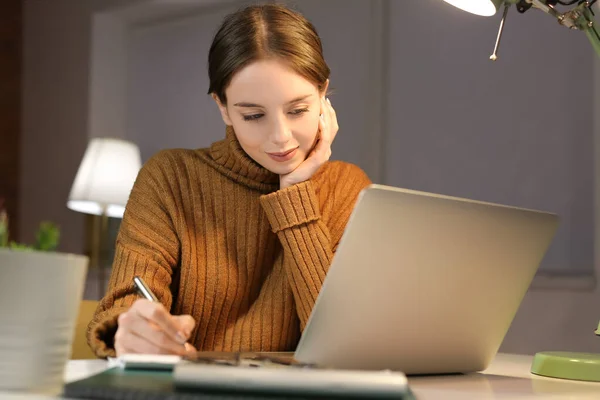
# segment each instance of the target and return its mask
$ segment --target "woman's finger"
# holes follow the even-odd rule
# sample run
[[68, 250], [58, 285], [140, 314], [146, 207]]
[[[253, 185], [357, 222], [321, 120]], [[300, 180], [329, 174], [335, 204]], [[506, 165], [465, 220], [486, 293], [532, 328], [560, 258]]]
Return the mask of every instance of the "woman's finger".
[[328, 97], [326, 100], [327, 106], [329, 113], [329, 122], [331, 134], [331, 140], [333, 143], [333, 139], [337, 133], [339, 129], [336, 112], [332, 105]]
[[327, 133], [327, 141], [331, 144], [334, 138], [337, 131], [337, 120], [335, 112], [333, 108], [329, 99], [325, 98], [324, 102], [324, 106], [326, 110], [324, 114], [327, 127], [328, 128]]
[[194, 319], [191, 315], [172, 315], [171, 317], [173, 318], [179, 327], [179, 329], [185, 333], [186, 333], [186, 337], [189, 339], [191, 333], [195, 327], [196, 323]]
[[169, 313], [161, 303], [151, 302], [144, 299], [140, 299], [135, 302], [131, 309], [144, 318], [156, 324], [174, 340], [182, 344], [186, 342], [190, 333], [191, 332], [183, 332]]
[[324, 107], [323, 113], [319, 122], [320, 138], [321, 142], [331, 143], [331, 131], [329, 122], [330, 120], [330, 112], [326, 109], [328, 108], [327, 103], [323, 99]]
[[187, 344], [186, 342], [185, 347], [186, 352], [197, 352], [197, 349], [192, 345], [188, 343]]
[[166, 353], [175, 354], [182, 354], [186, 351], [184, 345], [178, 342], [165, 332], [157, 325], [142, 317], [138, 314], [132, 313], [125, 322], [124, 328], [130, 333], [141, 338], [159, 348]]
[[306, 161], [310, 162], [312, 165], [311, 169], [318, 169], [322, 164], [328, 160], [331, 154], [330, 146], [323, 140], [319, 139], [315, 147], [308, 157]]
[[137, 335], [131, 332], [127, 332], [129, 333], [123, 335], [120, 341], [121, 354], [128, 354], [132, 353], [137, 354], [174, 354], [146, 340], [146, 338]]

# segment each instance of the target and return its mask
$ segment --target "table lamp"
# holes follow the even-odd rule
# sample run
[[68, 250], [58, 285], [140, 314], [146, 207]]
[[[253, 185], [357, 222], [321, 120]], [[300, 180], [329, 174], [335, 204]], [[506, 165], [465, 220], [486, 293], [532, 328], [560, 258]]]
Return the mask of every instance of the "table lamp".
[[[497, 53], [508, 10], [512, 4], [516, 5], [518, 12], [523, 13], [532, 8], [536, 8], [555, 17], [560, 24], [569, 28], [581, 30], [585, 32], [595, 51], [600, 57], [600, 35], [591, 7], [597, 0], [467, 0], [443, 0], [448, 3], [471, 13], [484, 16], [494, 15], [500, 7], [504, 6], [503, 14], [493, 53], [490, 58], [494, 62], [497, 58]], [[539, 375], [557, 378], [600, 382], [600, 354], [564, 352], [540, 352], [535, 355], [530, 372]], [[557, 4], [574, 7], [567, 11], [562, 13], [555, 8]], [[600, 336], [600, 322], [595, 334]]]
[[[444, 0], [446, 2], [471, 13], [484, 16], [491, 16], [495, 14], [500, 7], [504, 7], [503, 15], [501, 21], [493, 53], [489, 58], [494, 61], [498, 59], [497, 54], [502, 34], [508, 11], [511, 5], [515, 4], [519, 13], [524, 13], [531, 8], [538, 9], [556, 18], [559, 24], [571, 29], [581, 30], [585, 33], [596, 53], [600, 56], [600, 28], [598, 28], [599, 23], [594, 20], [594, 14], [592, 10], [592, 5], [598, 0]], [[564, 12], [559, 11], [556, 7], [557, 4], [564, 6], [575, 6]]]
[[129, 195], [141, 166], [141, 158], [138, 146], [131, 142], [125, 140], [109, 138], [92, 138], [89, 143], [85, 152], [72, 186], [67, 203], [67, 207], [72, 210], [101, 217], [98, 224], [98, 217], [94, 218], [91, 261], [91, 266], [97, 269], [98, 275], [98, 287], [100, 297], [104, 292], [104, 276], [100, 258], [100, 252], [104, 247], [108, 232], [108, 217], [122, 218]]

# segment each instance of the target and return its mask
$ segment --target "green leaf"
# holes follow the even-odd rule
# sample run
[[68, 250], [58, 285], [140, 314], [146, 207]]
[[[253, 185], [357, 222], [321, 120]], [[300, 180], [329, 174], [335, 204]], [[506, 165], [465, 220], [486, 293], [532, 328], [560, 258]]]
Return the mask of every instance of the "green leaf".
[[12, 250], [21, 251], [29, 251], [34, 250], [32, 246], [30, 246], [23, 244], [17, 243], [13, 241], [11, 241], [8, 247]]
[[59, 227], [55, 224], [51, 222], [47, 221], [43, 221], [40, 226], [36, 235], [36, 240], [35, 249], [42, 251], [55, 251], [58, 246], [60, 238], [60, 231]]
[[9, 237], [8, 218], [6, 213], [4, 210], [0, 210], [0, 247], [7, 247], [9, 242], [8, 235]]

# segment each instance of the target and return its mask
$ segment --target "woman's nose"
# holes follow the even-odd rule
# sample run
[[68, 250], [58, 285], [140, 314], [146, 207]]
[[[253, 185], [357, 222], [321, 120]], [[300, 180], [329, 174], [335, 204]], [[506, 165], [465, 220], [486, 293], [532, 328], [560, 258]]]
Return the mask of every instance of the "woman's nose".
[[290, 139], [292, 135], [291, 134], [291, 129], [282, 121], [277, 121], [273, 129], [271, 137], [272, 142], [276, 144], [283, 144], [287, 143]]

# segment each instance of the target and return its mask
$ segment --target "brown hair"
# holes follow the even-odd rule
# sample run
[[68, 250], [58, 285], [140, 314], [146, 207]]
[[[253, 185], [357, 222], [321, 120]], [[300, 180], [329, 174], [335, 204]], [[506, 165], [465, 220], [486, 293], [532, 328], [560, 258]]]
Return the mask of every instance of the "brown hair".
[[236, 72], [255, 61], [263, 59], [276, 58], [284, 62], [297, 73], [313, 83], [322, 91], [331, 71], [324, 60], [321, 41], [314, 27], [303, 15], [282, 5], [274, 4], [248, 6], [227, 16], [213, 39], [208, 58], [208, 68], [210, 84], [208, 93], [217, 95], [222, 104], [226, 104], [225, 90]]

